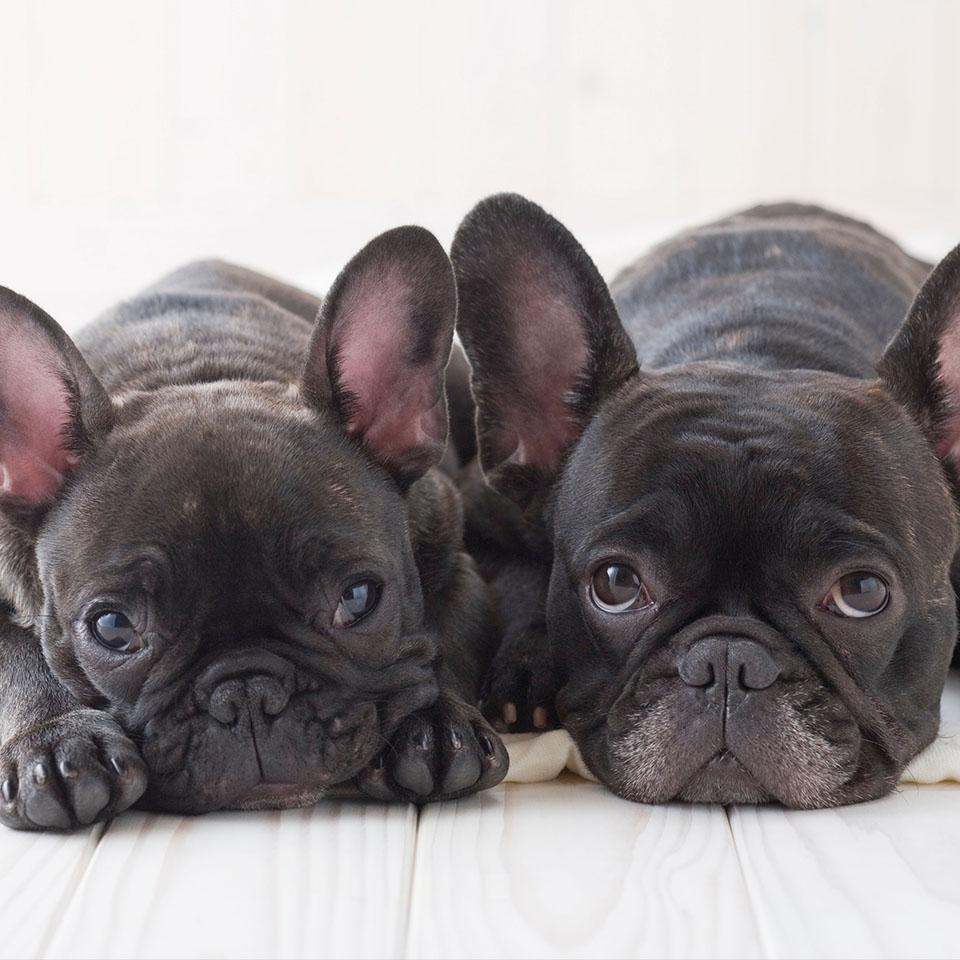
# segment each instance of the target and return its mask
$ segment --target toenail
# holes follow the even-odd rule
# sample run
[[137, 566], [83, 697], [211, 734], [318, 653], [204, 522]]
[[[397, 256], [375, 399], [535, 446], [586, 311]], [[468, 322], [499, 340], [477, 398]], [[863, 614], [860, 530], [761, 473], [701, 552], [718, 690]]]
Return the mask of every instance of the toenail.
[[61, 776], [65, 779], [75, 779], [78, 775], [78, 770], [68, 760], [61, 760], [58, 766]]

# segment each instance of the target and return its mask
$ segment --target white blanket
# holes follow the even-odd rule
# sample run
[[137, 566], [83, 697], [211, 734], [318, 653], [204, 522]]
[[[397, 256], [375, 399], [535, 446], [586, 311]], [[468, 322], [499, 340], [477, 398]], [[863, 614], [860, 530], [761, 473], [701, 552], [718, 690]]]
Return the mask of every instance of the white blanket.
[[[544, 781], [556, 778], [565, 769], [591, 780], [597, 780], [584, 762], [577, 747], [564, 729], [540, 734], [512, 734], [504, 737], [510, 756], [510, 767], [505, 780], [524, 783]], [[960, 673], [951, 671], [941, 702], [941, 722], [939, 736], [907, 766], [901, 778], [902, 782], [925, 784], [947, 781], [960, 781]]]

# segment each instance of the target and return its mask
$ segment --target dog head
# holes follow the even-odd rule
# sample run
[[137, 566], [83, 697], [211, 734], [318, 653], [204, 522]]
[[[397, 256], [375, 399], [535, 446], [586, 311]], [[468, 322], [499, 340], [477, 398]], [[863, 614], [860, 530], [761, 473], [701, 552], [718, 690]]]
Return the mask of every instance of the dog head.
[[960, 427], [960, 253], [953, 253], [931, 274], [871, 381], [816, 371], [764, 371], [702, 361], [642, 373], [607, 286], [579, 244], [561, 224], [522, 197], [500, 196], [482, 202], [462, 224], [452, 251], [460, 298], [460, 333], [472, 365], [481, 464], [491, 485], [544, 522], [554, 547], [546, 620], [561, 685], [556, 708], [591, 768], [614, 792], [638, 801], [779, 802], [795, 807], [818, 807], [872, 798], [890, 791], [907, 761], [936, 735], [940, 698], [958, 631], [951, 571], [959, 535], [953, 495]]
[[0, 297], [0, 497], [8, 528], [35, 541], [38, 588], [32, 613], [52, 671], [81, 702], [113, 713], [140, 747], [151, 774], [146, 801], [155, 808], [187, 811], [309, 803], [368, 764], [403, 717], [435, 700], [434, 640], [425, 626], [421, 586], [407, 522], [405, 492], [443, 453], [447, 424], [443, 377], [452, 338], [456, 297], [450, 262], [431, 233], [412, 227], [390, 231], [371, 242], [343, 269], [321, 307], [298, 381], [183, 383], [110, 397], [68, 336], [37, 306], [6, 290]]

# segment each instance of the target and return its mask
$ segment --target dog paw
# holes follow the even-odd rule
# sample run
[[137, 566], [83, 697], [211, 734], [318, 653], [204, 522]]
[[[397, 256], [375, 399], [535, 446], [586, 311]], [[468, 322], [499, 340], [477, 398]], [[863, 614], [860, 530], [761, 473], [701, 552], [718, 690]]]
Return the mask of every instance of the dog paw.
[[505, 636], [489, 668], [481, 690], [480, 708], [484, 716], [504, 732], [541, 731], [557, 727], [558, 723], [554, 703], [557, 687], [552, 657], [545, 631], [533, 629]]
[[32, 830], [48, 829], [69, 830], [109, 818], [127, 808], [139, 798], [147, 786], [147, 769], [136, 747], [113, 718], [103, 712], [91, 709], [77, 709], [10, 740], [0, 748], [0, 821], [9, 827]]
[[476, 709], [454, 698], [442, 696], [436, 705], [407, 717], [392, 737], [389, 745], [356, 780], [357, 786], [366, 794], [380, 800], [403, 799], [417, 804], [461, 797], [494, 786], [501, 781], [507, 772], [508, 758], [505, 747], [497, 734]]

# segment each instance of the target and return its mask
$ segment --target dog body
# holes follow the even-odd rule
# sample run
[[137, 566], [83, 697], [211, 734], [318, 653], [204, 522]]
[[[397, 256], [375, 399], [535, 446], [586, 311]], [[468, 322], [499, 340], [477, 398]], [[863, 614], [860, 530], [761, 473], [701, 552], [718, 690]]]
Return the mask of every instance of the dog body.
[[437, 468], [447, 434], [443, 382], [455, 311], [452, 271], [436, 240], [420, 228], [401, 228], [376, 239], [349, 263], [324, 301], [251, 271], [218, 262], [194, 264], [176, 272], [80, 332], [75, 346], [39, 308], [8, 292], [0, 302], [0, 462], [4, 467], [0, 584], [8, 612], [3, 630], [0, 747], [4, 821], [14, 826], [66, 828], [112, 815], [138, 799], [149, 808], [185, 811], [311, 804], [332, 785], [352, 780], [372, 795], [430, 801], [479, 789], [500, 780], [507, 766], [502, 744], [472, 707], [488, 641], [485, 588], [461, 545], [462, 522], [457, 491]]
[[959, 537], [954, 499], [960, 312], [958, 255], [946, 258], [909, 305], [930, 269], [864, 224], [817, 208], [788, 204], [756, 208], [669, 240], [619, 275], [609, 290], [573, 236], [540, 209], [516, 196], [485, 200], [463, 223], [452, 251], [461, 299], [461, 335], [473, 368], [481, 465], [496, 495], [467, 480], [471, 536], [500, 596], [505, 638], [487, 682], [486, 709], [529, 727], [557, 690], [556, 711], [599, 778], [622, 796], [644, 801], [765, 802], [810, 808], [869, 799], [890, 791], [906, 763], [937, 734], [940, 697], [958, 632], [951, 572]]

